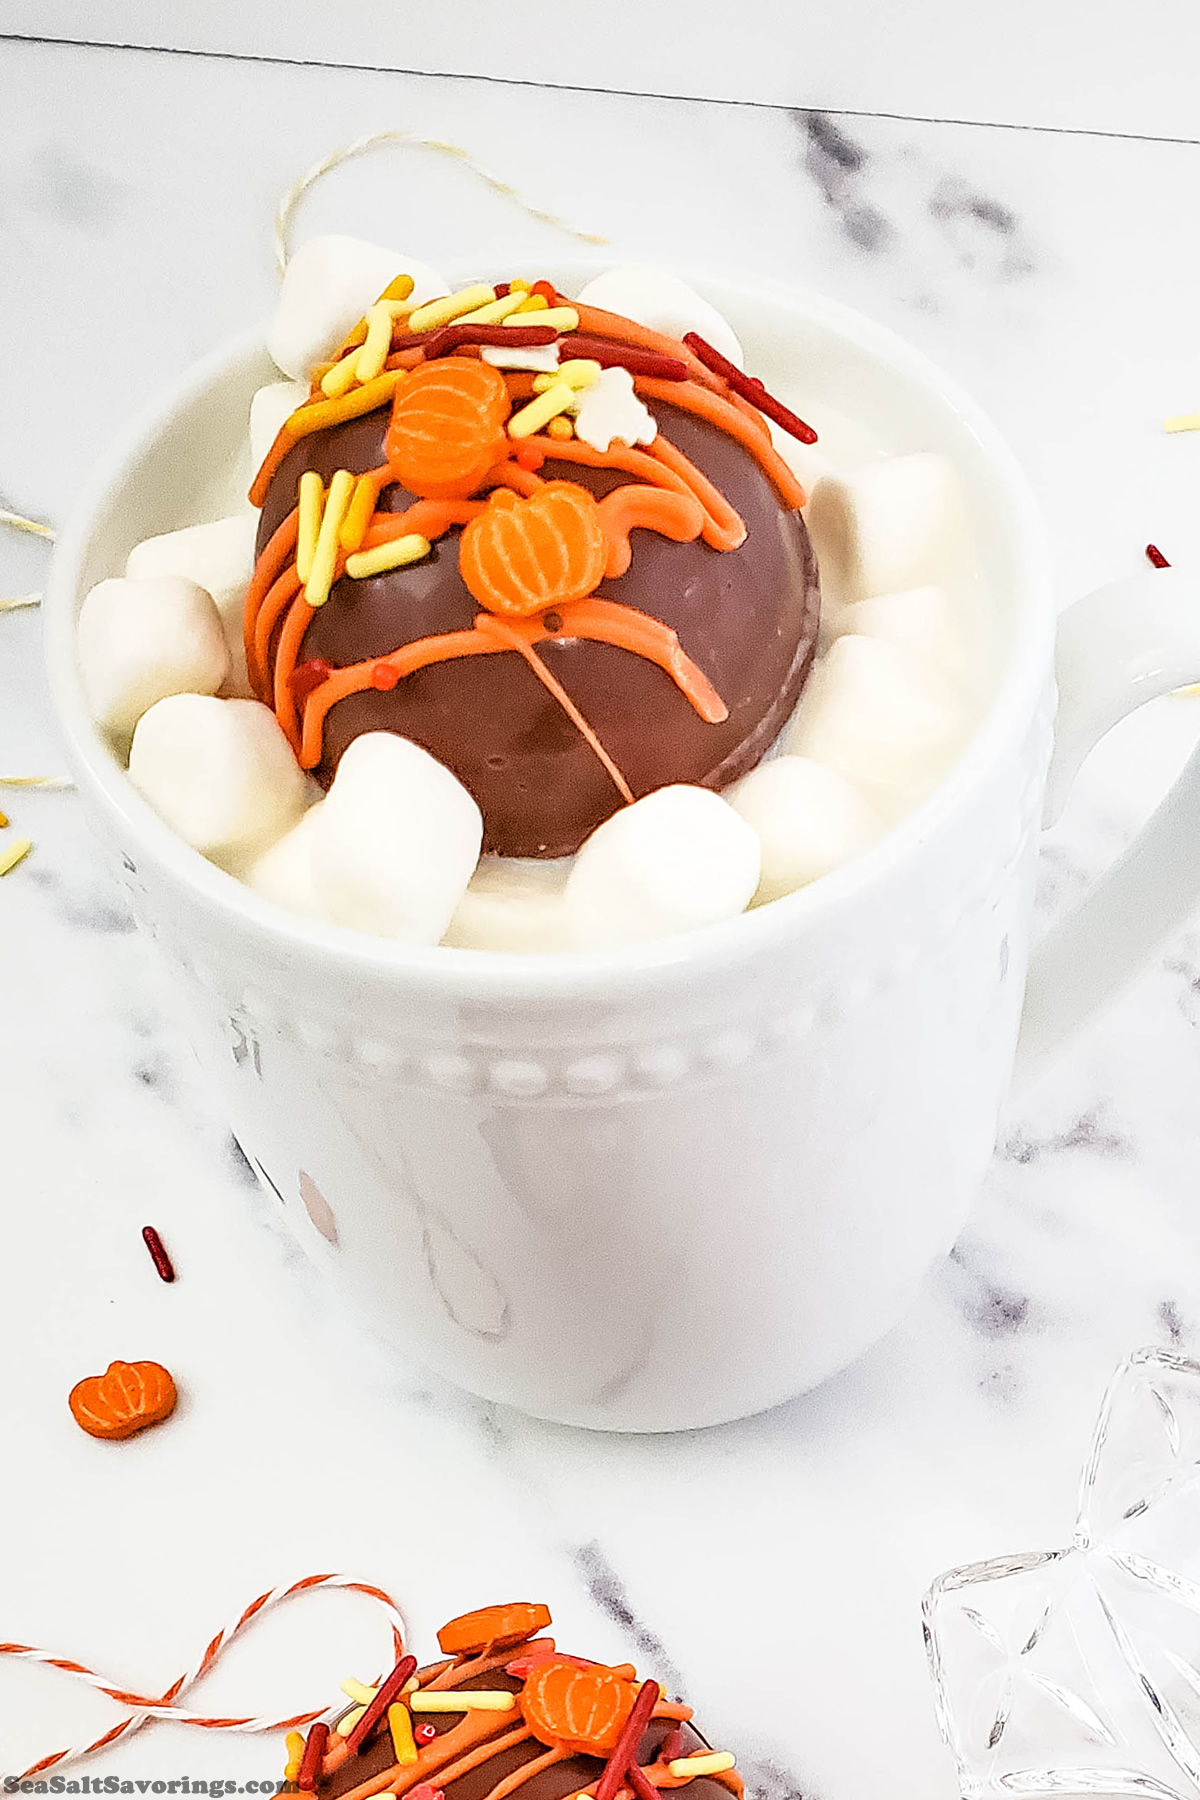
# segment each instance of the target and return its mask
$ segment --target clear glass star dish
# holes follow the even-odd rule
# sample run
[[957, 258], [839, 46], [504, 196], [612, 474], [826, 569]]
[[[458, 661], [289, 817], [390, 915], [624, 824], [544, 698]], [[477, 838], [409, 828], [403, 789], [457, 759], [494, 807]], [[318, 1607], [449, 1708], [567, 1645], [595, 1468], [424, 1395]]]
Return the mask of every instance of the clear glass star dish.
[[1200, 1363], [1164, 1350], [1140, 1349], [1123, 1363], [1107, 1392], [1083, 1475], [1073, 1543], [1064, 1549], [994, 1559], [949, 1571], [934, 1583], [924, 1604], [925, 1633], [941, 1729], [957, 1761], [964, 1800], [1028, 1796], [1120, 1796], [1140, 1800], [1200, 1800]]

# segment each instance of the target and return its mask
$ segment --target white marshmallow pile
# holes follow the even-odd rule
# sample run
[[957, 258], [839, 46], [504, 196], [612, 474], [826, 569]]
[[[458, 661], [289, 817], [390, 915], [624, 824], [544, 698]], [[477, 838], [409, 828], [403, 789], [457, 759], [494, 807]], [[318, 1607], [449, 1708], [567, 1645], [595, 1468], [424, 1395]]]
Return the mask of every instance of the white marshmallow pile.
[[[689, 785], [667, 786], [622, 809], [594, 831], [575, 857], [541, 864], [480, 855], [484, 825], [476, 802], [455, 776], [419, 746], [383, 731], [358, 737], [345, 752], [327, 796], [303, 773], [271, 709], [247, 698], [241, 615], [252, 570], [257, 514], [246, 513], [150, 538], [130, 551], [124, 576], [99, 583], [85, 599], [78, 625], [79, 668], [93, 716], [128, 759], [129, 779], [186, 843], [244, 880], [260, 897], [303, 917], [406, 943], [509, 953], [612, 950], [702, 928], [788, 896], [867, 852], [891, 825], [932, 792], [963, 744], [969, 727], [973, 645], [953, 586], [964, 570], [966, 532], [957, 481], [946, 459], [928, 452], [882, 459], [848, 473], [830, 471], [821, 451], [803, 451], [802, 479], [816, 478], [806, 516], [822, 571], [822, 647], [799, 706], [771, 756], [721, 795]], [[449, 291], [435, 271], [401, 253], [352, 239], [325, 236], [301, 246], [289, 265], [267, 344], [284, 377], [254, 394], [248, 427], [256, 467], [289, 414], [307, 398], [311, 365], [328, 357], [398, 273], [412, 275], [414, 307]], [[588, 282], [578, 299], [677, 337], [694, 330], [741, 367], [739, 340], [709, 303], [667, 271], [625, 266]], [[579, 398], [576, 433], [595, 448], [650, 440], [655, 428], [626, 370], [610, 368]], [[502, 366], [556, 366], [557, 349], [509, 352], [503, 345], [482, 355]]]

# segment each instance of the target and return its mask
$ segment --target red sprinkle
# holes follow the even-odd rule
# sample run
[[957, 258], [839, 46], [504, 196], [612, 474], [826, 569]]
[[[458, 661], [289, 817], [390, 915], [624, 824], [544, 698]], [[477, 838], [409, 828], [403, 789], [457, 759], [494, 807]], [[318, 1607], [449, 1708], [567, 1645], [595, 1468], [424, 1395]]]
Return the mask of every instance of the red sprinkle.
[[556, 288], [547, 280], [539, 279], [533, 285], [530, 291], [531, 296], [545, 297], [549, 305], [553, 306], [558, 297]]
[[316, 658], [297, 666], [292, 672], [288, 680], [288, 684], [291, 694], [298, 700], [305, 699], [326, 681], [334, 672], [333, 665], [323, 658]]
[[506, 282], [495, 285], [495, 295], [497, 299], [507, 297], [511, 291], [511, 284]]
[[398, 673], [393, 666], [385, 662], [379, 662], [374, 666], [371, 677], [372, 686], [379, 691], [390, 691], [397, 686], [400, 678]]
[[685, 1735], [681, 1726], [676, 1725], [669, 1733], [660, 1747], [658, 1754], [660, 1761], [669, 1762], [680, 1757], [685, 1753], [686, 1746]]
[[444, 1800], [443, 1790], [435, 1787], [430, 1783], [422, 1783], [409, 1790], [408, 1800]]
[[1154, 544], [1147, 544], [1145, 551], [1145, 555], [1153, 566], [1158, 569], [1167, 568], [1171, 566], [1168, 560]]
[[408, 1655], [401, 1658], [379, 1688], [375, 1696], [347, 1739], [347, 1749], [350, 1754], [355, 1754], [371, 1736], [384, 1719], [388, 1708], [397, 1697], [404, 1685], [415, 1672], [417, 1665], [415, 1657]]
[[[435, 358], [463, 345], [508, 345], [512, 347], [546, 346], [554, 342], [558, 334], [554, 327], [536, 325], [511, 327], [501, 324], [463, 324], [448, 324], [432, 334], [423, 344], [426, 359]], [[398, 348], [403, 349], [410, 347], [409, 342], [403, 338], [398, 341]]]
[[637, 1749], [647, 1724], [660, 1697], [661, 1689], [658, 1683], [651, 1679], [642, 1685], [616, 1745], [599, 1778], [595, 1790], [595, 1800], [613, 1800], [623, 1781], [628, 1778], [635, 1791], [640, 1792], [634, 1772]]
[[599, 362], [602, 367], [623, 366], [636, 376], [659, 379], [683, 381], [688, 375], [688, 366], [683, 360], [601, 338], [575, 333], [565, 334], [559, 344], [560, 360], [588, 359]]
[[174, 1267], [157, 1230], [152, 1226], [145, 1226], [142, 1231], [142, 1236], [158, 1274], [165, 1283], [173, 1283], [176, 1278]]
[[547, 453], [538, 446], [530, 444], [522, 444], [516, 453], [515, 460], [519, 467], [531, 472], [535, 472], [543, 466]]
[[650, 1780], [641, 1766], [635, 1762], [631, 1762], [627, 1767], [624, 1778], [640, 1800], [660, 1800], [659, 1790]]
[[329, 1726], [319, 1720], [310, 1728], [297, 1777], [297, 1786], [303, 1791], [313, 1791], [329, 1738]]
[[696, 333], [687, 333], [683, 341], [706, 367], [723, 377], [734, 391], [757, 407], [761, 412], [803, 443], [812, 444], [818, 441], [817, 432], [771, 395], [760, 381], [746, 375]]
[[436, 1726], [430, 1722], [425, 1721], [415, 1725], [413, 1733], [415, 1741], [420, 1744], [427, 1744], [432, 1742], [438, 1735]]

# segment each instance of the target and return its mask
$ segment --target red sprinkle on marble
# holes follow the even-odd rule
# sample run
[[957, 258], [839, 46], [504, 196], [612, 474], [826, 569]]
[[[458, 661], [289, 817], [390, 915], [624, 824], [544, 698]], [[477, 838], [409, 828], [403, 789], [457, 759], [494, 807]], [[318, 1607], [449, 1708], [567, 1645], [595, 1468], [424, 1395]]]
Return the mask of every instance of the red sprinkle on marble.
[[1152, 565], [1157, 569], [1167, 568], [1171, 566], [1168, 560], [1154, 544], [1147, 544], [1145, 551], [1145, 555]]
[[153, 1226], [147, 1226], [142, 1229], [142, 1236], [158, 1274], [165, 1283], [173, 1283], [177, 1277], [172, 1262], [159, 1234]]
[[329, 1738], [329, 1726], [323, 1722], [319, 1721], [313, 1724], [309, 1732], [297, 1777], [297, 1786], [303, 1791], [313, 1791]]
[[812, 444], [818, 441], [816, 431], [771, 395], [757, 378], [747, 376], [696, 333], [687, 333], [683, 341], [706, 367], [726, 380], [731, 389], [750, 402], [768, 418], [779, 424], [783, 429], [803, 443]]
[[436, 1726], [430, 1722], [425, 1721], [415, 1725], [413, 1733], [415, 1741], [420, 1744], [427, 1744], [432, 1742], [438, 1734]]
[[515, 460], [520, 467], [530, 472], [535, 472], [543, 466], [546, 458], [546, 452], [538, 446], [530, 444], [522, 444], [516, 453]]
[[386, 1716], [388, 1707], [396, 1700], [405, 1684], [416, 1671], [416, 1658], [409, 1654], [400, 1659], [377, 1691], [375, 1696], [347, 1739], [347, 1750], [354, 1755], [372, 1735]]
[[292, 672], [288, 680], [289, 690], [295, 699], [302, 700], [308, 697], [334, 673], [333, 665], [323, 658], [316, 658], [297, 666]]
[[398, 673], [393, 666], [385, 662], [381, 662], [376, 664], [372, 672], [371, 681], [373, 687], [380, 691], [390, 691], [397, 686], [400, 678]]

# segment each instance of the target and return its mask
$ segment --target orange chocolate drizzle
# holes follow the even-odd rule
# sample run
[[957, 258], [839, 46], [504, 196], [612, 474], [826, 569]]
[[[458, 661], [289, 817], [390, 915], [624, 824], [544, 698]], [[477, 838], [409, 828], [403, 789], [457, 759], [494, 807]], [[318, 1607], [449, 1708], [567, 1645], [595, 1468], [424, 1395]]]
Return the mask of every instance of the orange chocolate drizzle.
[[[543, 431], [516, 440], [504, 433], [504, 419], [532, 396], [532, 376], [479, 361], [479, 345], [458, 343], [447, 355], [429, 359], [424, 342], [405, 349], [406, 320], [398, 319], [384, 373], [336, 398], [327, 400], [317, 384], [332, 362], [316, 367], [310, 398], [282, 426], [250, 488], [251, 503], [260, 506], [285, 455], [306, 436], [389, 405], [393, 409], [383, 469], [355, 472], [373, 477], [373, 501], [392, 480], [414, 490], [413, 468], [428, 467], [430, 492], [400, 514], [372, 512], [360, 548], [367, 550], [414, 533], [433, 542], [456, 526], [484, 531], [499, 489], [528, 501], [552, 488], [571, 487], [595, 511], [604, 545], [597, 578], [620, 579], [632, 562], [631, 530], [648, 528], [681, 543], [699, 538], [717, 552], [734, 551], [745, 539], [746, 525], [716, 486], [660, 431], [644, 449], [613, 442], [606, 452]], [[468, 655], [518, 653], [579, 730], [627, 802], [633, 798], [629, 785], [569, 696], [536, 653], [535, 645], [560, 636], [615, 644], [658, 665], [706, 722], [721, 723], [729, 710], [669, 627], [639, 610], [588, 592], [558, 599], [545, 581], [517, 616], [492, 601], [492, 573], [509, 576], [534, 545], [532, 518], [525, 518], [517, 555], [506, 555], [499, 528], [488, 551], [497, 567], [479, 564], [474, 594], [484, 603], [471, 628], [405, 643], [392, 652], [294, 683], [300, 651], [313, 613], [295, 564], [299, 517], [294, 510], [277, 529], [259, 556], [245, 602], [244, 637], [250, 687], [274, 711], [304, 769], [322, 762], [325, 718], [338, 701], [371, 687], [387, 689], [419, 669]], [[685, 367], [686, 379], [671, 381], [635, 372], [634, 391], [646, 400], [669, 402], [726, 432], [755, 459], [788, 508], [804, 505], [804, 489], [776, 450], [764, 418], [683, 343], [608, 312], [554, 298], [575, 308], [581, 332]], [[537, 471], [546, 459], [624, 473], [634, 478], [597, 501], [576, 483], [545, 483]], [[430, 371], [428, 422], [409, 382], [412, 371]], [[541, 576], [570, 560], [571, 544], [545, 546]], [[456, 489], [452, 466], [459, 446], [478, 464]], [[366, 336], [361, 326], [348, 336], [335, 362]], [[345, 573], [347, 551], [338, 549], [333, 580]], [[463, 371], [439, 381], [433, 372], [455, 364]]]
[[[554, 1764], [583, 1756], [606, 1762], [616, 1743], [612, 1724], [623, 1724], [638, 1688], [634, 1665], [600, 1665], [557, 1651], [554, 1638], [534, 1635], [541, 1623], [532, 1623], [527, 1630], [506, 1633], [502, 1644], [471, 1642], [469, 1649], [417, 1671], [415, 1692], [425, 1693], [499, 1688], [514, 1694], [514, 1707], [507, 1711], [467, 1710], [429, 1741], [417, 1744], [415, 1760], [398, 1762], [386, 1722], [355, 1750], [334, 1726], [314, 1775], [318, 1800], [370, 1800], [381, 1794], [402, 1795], [416, 1788], [442, 1791], [460, 1778], [497, 1760], [502, 1771], [481, 1800], [505, 1800]], [[670, 1748], [670, 1739], [693, 1719], [691, 1707], [658, 1697], [649, 1716], [672, 1727], [648, 1763], [638, 1761], [639, 1781], [661, 1791], [687, 1786], [696, 1775], [672, 1772], [669, 1763], [689, 1751]], [[450, 1622], [438, 1636], [445, 1641], [459, 1624], [471, 1626], [521, 1615], [549, 1624], [547, 1609], [524, 1605], [489, 1608]], [[743, 1800], [743, 1781], [733, 1768], [706, 1774], [737, 1800]], [[544, 1750], [513, 1768], [510, 1752], [526, 1744], [543, 1744]], [[614, 1800], [635, 1800], [628, 1779], [615, 1786]], [[594, 1796], [601, 1776], [572, 1790], [572, 1794]], [[571, 1706], [573, 1685], [586, 1691], [577, 1709]], [[705, 1754], [706, 1746], [697, 1736], [690, 1754]], [[421, 1720], [448, 1716], [420, 1712]], [[533, 1682], [534, 1670], [551, 1681]], [[412, 1698], [411, 1688], [401, 1696], [401, 1704]]]

